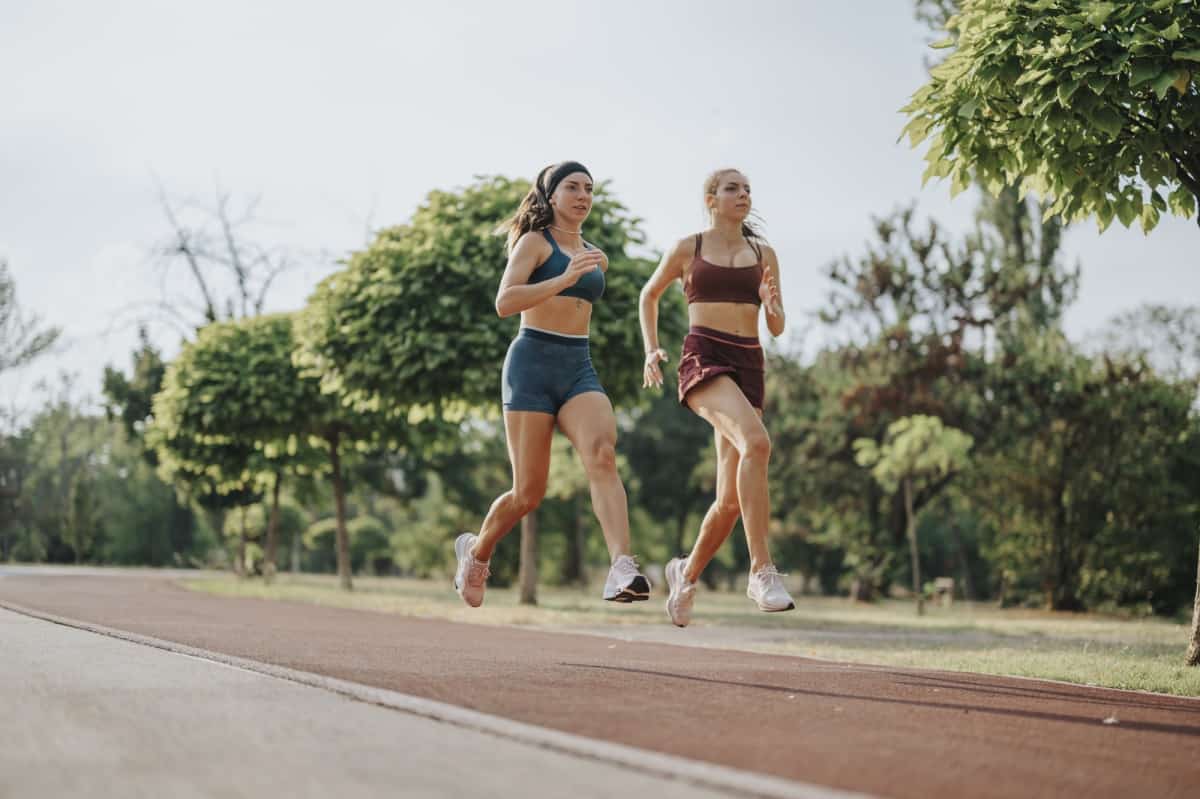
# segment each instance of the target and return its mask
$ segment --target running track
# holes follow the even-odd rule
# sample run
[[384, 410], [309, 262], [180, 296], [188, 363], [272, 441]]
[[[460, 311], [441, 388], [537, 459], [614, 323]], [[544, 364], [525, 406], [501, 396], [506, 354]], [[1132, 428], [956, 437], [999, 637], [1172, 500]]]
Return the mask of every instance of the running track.
[[17, 606], [239, 657], [409, 694], [561, 731], [808, 783], [893, 797], [1132, 796], [1151, 797], [1196, 796], [1200, 785], [1200, 701], [997, 677], [850, 665], [799, 658], [616, 640], [600, 637], [470, 625], [292, 603], [215, 597], [185, 590], [160, 577], [0, 576], [0, 606]]

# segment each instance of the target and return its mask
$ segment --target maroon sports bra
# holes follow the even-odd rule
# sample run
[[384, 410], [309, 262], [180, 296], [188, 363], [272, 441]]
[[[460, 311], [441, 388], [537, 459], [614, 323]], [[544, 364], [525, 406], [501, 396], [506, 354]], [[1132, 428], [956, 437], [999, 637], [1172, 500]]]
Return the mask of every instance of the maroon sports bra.
[[749, 242], [759, 258], [755, 265], [748, 267], [725, 267], [712, 264], [701, 257], [701, 235], [697, 233], [695, 254], [684, 281], [684, 290], [688, 303], [699, 302], [728, 302], [761, 305], [759, 290], [763, 274], [763, 266], [761, 252], [754, 242]]

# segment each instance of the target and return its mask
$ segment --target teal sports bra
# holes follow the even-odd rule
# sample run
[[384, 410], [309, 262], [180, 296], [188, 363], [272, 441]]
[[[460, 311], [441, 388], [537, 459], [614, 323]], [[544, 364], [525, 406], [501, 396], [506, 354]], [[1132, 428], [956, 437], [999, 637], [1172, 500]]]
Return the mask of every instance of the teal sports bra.
[[[565, 272], [570, 261], [570, 256], [563, 252], [547, 229], [543, 229], [542, 233], [553, 248], [553, 252], [548, 259], [531, 273], [528, 283], [534, 284], [552, 279], [561, 275]], [[597, 268], [583, 275], [576, 283], [560, 292], [558, 296], [564, 296], [582, 299], [594, 304], [603, 294], [605, 287], [605, 277], [602, 269]], [[584, 242], [585, 249], [594, 249]]]

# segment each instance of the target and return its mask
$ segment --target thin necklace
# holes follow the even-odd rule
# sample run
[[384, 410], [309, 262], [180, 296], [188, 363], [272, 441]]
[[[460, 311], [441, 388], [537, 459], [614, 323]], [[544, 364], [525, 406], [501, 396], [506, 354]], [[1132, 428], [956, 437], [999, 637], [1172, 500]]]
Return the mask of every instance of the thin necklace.
[[581, 235], [581, 230], [571, 230], [563, 228], [553, 225], [547, 225], [548, 228], [554, 230], [566, 233], [570, 233], [579, 236]]

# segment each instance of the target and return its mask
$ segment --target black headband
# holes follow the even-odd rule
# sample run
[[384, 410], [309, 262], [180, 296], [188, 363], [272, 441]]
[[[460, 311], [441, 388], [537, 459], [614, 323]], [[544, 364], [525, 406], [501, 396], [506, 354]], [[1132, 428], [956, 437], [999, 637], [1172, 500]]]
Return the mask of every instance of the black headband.
[[543, 189], [544, 195], [547, 200], [551, 197], [559, 184], [564, 178], [573, 173], [582, 172], [592, 178], [591, 174], [585, 166], [575, 161], [565, 161], [552, 168], [548, 175], [543, 180]]

